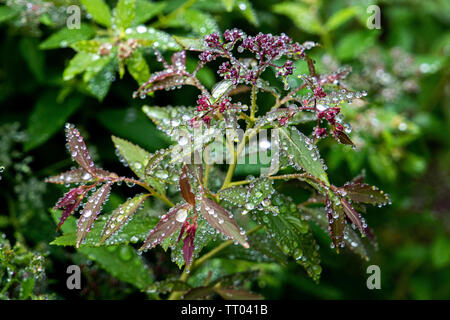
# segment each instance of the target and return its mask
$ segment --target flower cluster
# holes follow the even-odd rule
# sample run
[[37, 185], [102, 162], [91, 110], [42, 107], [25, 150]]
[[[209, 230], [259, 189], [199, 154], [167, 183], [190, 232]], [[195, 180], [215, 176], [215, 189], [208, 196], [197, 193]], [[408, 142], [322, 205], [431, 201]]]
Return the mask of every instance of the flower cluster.
[[197, 101], [197, 106], [196, 108], [197, 112], [203, 112], [203, 114], [199, 116], [194, 117], [191, 121], [191, 125], [196, 121], [200, 119], [206, 124], [209, 125], [213, 115], [216, 110], [220, 113], [222, 113], [231, 106], [231, 98], [228, 97], [222, 98], [218, 104], [211, 104], [210, 99], [204, 95], [200, 95]]

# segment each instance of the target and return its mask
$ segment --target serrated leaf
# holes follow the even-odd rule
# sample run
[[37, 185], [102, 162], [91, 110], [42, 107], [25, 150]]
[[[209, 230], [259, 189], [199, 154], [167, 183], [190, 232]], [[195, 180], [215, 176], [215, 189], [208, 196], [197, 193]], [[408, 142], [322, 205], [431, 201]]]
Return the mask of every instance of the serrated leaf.
[[91, 229], [104, 202], [106, 201], [110, 191], [111, 186], [111, 182], [108, 182], [103, 185], [93, 194], [90, 197], [85, 205], [77, 224], [77, 238], [76, 247], [78, 248], [88, 233]]
[[54, 208], [65, 208], [62, 214], [59, 222], [57, 226], [58, 231], [63, 224], [74, 212], [79, 206], [81, 202], [87, 191], [88, 190], [81, 187], [77, 187], [79, 188], [74, 188], [67, 192], [56, 204]]
[[142, 204], [145, 199], [150, 195], [148, 194], [142, 194], [144, 195], [139, 195], [132, 198], [132, 199], [128, 200], [117, 208], [112, 214], [110, 218], [106, 224], [103, 230], [101, 239], [99, 244], [102, 244], [108, 239], [127, 222], [130, 218], [139, 208]]
[[89, 53], [96, 54], [99, 52], [100, 47], [103, 42], [99, 40], [95, 39], [90, 39], [92, 40], [82, 40], [75, 42], [74, 42], [69, 46], [73, 49], [78, 52], [85, 52]]
[[298, 263], [304, 267], [308, 274], [313, 280], [318, 281], [321, 273], [320, 258], [316, 242], [310, 230], [307, 222], [300, 218], [300, 214], [295, 204], [290, 199], [283, 195], [277, 193], [272, 196], [270, 204], [265, 206], [263, 210], [254, 210], [250, 213], [255, 216], [258, 221], [266, 227], [270, 236], [275, 240], [282, 251], [286, 254], [294, 258]]
[[326, 200], [326, 208], [328, 220], [328, 228], [330, 235], [332, 241], [337, 252], [339, 252], [339, 248], [344, 245], [344, 231], [346, 227], [345, 215], [343, 211], [342, 206], [335, 203], [335, 201], [331, 201], [328, 197]]
[[66, 124], [65, 131], [66, 129], [66, 137], [68, 149], [71, 156], [74, 161], [75, 161], [83, 168], [92, 175], [96, 176], [96, 173], [94, 163], [81, 135], [74, 125], [70, 124]]
[[114, 173], [103, 170], [104, 169], [94, 168], [95, 176], [92, 175], [83, 168], [76, 168], [45, 179], [45, 182], [59, 184], [85, 184], [89, 182], [93, 182], [97, 180], [97, 177], [105, 178], [106, 177], [117, 178], [118, 176]]
[[248, 248], [249, 244], [247, 243], [245, 233], [244, 234], [233, 218], [232, 214], [222, 207], [215, 202], [209, 199], [204, 197], [201, 204], [201, 212], [203, 216], [208, 222], [211, 226], [215, 228], [225, 235], [231, 238], [241, 244], [244, 248]]
[[144, 179], [145, 177], [145, 169], [150, 158], [151, 158], [151, 154], [146, 151], [140, 147], [124, 139], [114, 136], [112, 136], [113, 143], [120, 154], [125, 160], [128, 164], [130, 168], [139, 178]]
[[128, 71], [131, 75], [138, 83], [140, 85], [146, 82], [150, 77], [150, 70], [148, 65], [141, 51], [137, 50], [133, 53], [134, 54], [125, 61]]
[[350, 220], [354, 225], [356, 225], [362, 234], [367, 234], [365, 226], [361, 216], [345, 199], [341, 199], [342, 208], [345, 214]]
[[[369, 259], [369, 255], [364, 243], [363, 244], [362, 240], [354, 230], [346, 224], [344, 231], [344, 238], [345, 246], [355, 253], [359, 255], [364, 259], [368, 261]], [[329, 222], [325, 208], [323, 207], [312, 208], [308, 207], [302, 207], [301, 210], [307, 219], [315, 223], [325, 232], [329, 235]]]
[[320, 157], [317, 147], [313, 145], [313, 142], [297, 129], [294, 127], [283, 127], [279, 129], [281, 147], [286, 152], [288, 157], [297, 165], [304, 169], [305, 171], [329, 185], [328, 177], [324, 169], [324, 166]]
[[222, 199], [235, 206], [241, 207], [245, 206], [252, 209], [258, 205], [260, 205], [265, 199], [270, 198], [275, 191], [273, 187], [273, 182], [270, 180], [265, 178], [257, 179], [250, 184], [246, 186], [238, 186], [232, 187], [222, 190], [218, 192], [218, 196]]
[[93, 19], [98, 23], [106, 27], [110, 27], [111, 25], [111, 13], [109, 8], [107, 4], [102, 0], [81, 0], [81, 3], [86, 7], [87, 11], [91, 14]]
[[183, 166], [182, 172], [180, 176], [179, 183], [181, 193], [186, 202], [190, 203], [190, 204], [195, 206], [195, 196], [192, 191], [187, 171], [187, 167]]
[[347, 134], [341, 131], [336, 131], [333, 135], [336, 139], [338, 141], [343, 144], [354, 146], [354, 144], [350, 138], [349, 138]]
[[390, 197], [381, 190], [374, 186], [370, 186], [369, 184], [361, 183], [349, 183], [340, 188], [340, 189], [344, 190], [345, 194], [349, 198], [354, 202], [359, 203], [366, 203], [374, 205], [385, 205], [391, 202]]
[[43, 50], [53, 49], [66, 47], [74, 43], [78, 42], [82, 40], [87, 40], [91, 38], [95, 35], [94, 29], [90, 26], [86, 24], [81, 24], [79, 29], [73, 29], [63, 28], [58, 31], [54, 33], [45, 40], [38, 47]]
[[143, 245], [139, 250], [143, 250], [150, 249], [159, 244], [167, 238], [169, 237], [177, 230], [181, 227], [186, 219], [187, 214], [187, 210], [192, 206], [188, 203], [184, 203], [178, 205], [171, 208], [167, 214], [163, 215], [158, 223], [155, 227], [150, 233], [148, 237]]
[[195, 115], [195, 108], [191, 107], [179, 106], [175, 107], [167, 106], [169, 107], [148, 106], [144, 106], [142, 109], [145, 114], [157, 125], [159, 129], [169, 135], [170, 135], [174, 127], [178, 127], [182, 124], [186, 124], [188, 120], [192, 119]]
[[124, 30], [129, 27], [132, 23], [135, 17], [135, 12], [136, 0], [119, 0], [116, 5], [114, 19], [115, 17], [115, 22], [118, 28]]

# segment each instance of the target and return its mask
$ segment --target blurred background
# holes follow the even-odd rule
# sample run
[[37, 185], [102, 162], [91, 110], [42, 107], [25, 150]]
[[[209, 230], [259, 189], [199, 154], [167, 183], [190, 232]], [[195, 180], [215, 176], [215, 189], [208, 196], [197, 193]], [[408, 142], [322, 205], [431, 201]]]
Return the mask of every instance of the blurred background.
[[[200, 37], [213, 31], [236, 27], [251, 35], [259, 32], [276, 34], [285, 33], [298, 42], [315, 41], [322, 45], [311, 50], [319, 72], [335, 71], [341, 65], [351, 66], [353, 73], [344, 81], [349, 88], [368, 91], [364, 102], [347, 105], [342, 112], [353, 128], [351, 136], [357, 147], [356, 153], [328, 138], [319, 145], [334, 185], [341, 185], [364, 171], [368, 183], [376, 185], [391, 195], [392, 206], [368, 209], [365, 217], [376, 235], [379, 246], [367, 262], [351, 252], [336, 253], [329, 248], [329, 236], [314, 229], [321, 247], [322, 277], [318, 285], [309, 279], [301, 267], [293, 262], [284, 267], [273, 263], [260, 263], [263, 274], [252, 283], [252, 288], [268, 299], [450, 299], [450, 84], [449, 80], [450, 28], [450, 1], [376, 1], [264, 0], [226, 1], [192, 0], [150, 1], [142, 0], [143, 23], [173, 35]], [[167, 145], [168, 141], [141, 112], [142, 105], [180, 105], [194, 103], [198, 92], [189, 88], [156, 94], [143, 100], [131, 98], [139, 83], [127, 73], [120, 79], [114, 68], [108, 78], [93, 84], [84, 82], [81, 77], [67, 77], [65, 70], [76, 52], [67, 45], [71, 38], [51, 35], [65, 28], [68, 5], [80, 5], [78, 1], [0, 0], [0, 298], [103, 299], [152, 298], [152, 292], [141, 292], [126, 274], [114, 271], [113, 262], [88, 252], [49, 244], [57, 235], [50, 210], [65, 188], [44, 184], [44, 178], [70, 168], [73, 164], [65, 150], [64, 123], [68, 120], [80, 129], [96, 162], [105, 168], [123, 174], [131, 174], [118, 161], [110, 138], [112, 134], [128, 139], [152, 152]], [[162, 279], [179, 270], [159, 247], [144, 257], [152, 279]], [[71, 264], [81, 265], [85, 285], [81, 291], [66, 289], [66, 267]], [[245, 270], [248, 261], [212, 259], [208, 266], [227, 271]], [[381, 267], [381, 290], [368, 290], [366, 267], [373, 264]], [[90, 14], [83, 7], [80, 18], [87, 34], [107, 34], [107, 30], [92, 21]], [[378, 5], [381, 14], [380, 29], [370, 29], [367, 23], [374, 11], [366, 11], [370, 5]], [[111, 211], [133, 191], [126, 190], [113, 195], [103, 211]], [[214, 84], [216, 75], [212, 65], [198, 75], [208, 88]], [[162, 69], [150, 51], [143, 53], [151, 72]], [[110, 254], [126, 262], [134, 257], [127, 247]], [[240, 166], [236, 172], [243, 176], [253, 174], [251, 168]], [[303, 62], [296, 65], [296, 74], [305, 73], [306, 67]], [[196, 55], [188, 55], [188, 66], [195, 66]], [[291, 77], [291, 86], [297, 85], [296, 77]], [[105, 1], [113, 8], [117, 1]]]

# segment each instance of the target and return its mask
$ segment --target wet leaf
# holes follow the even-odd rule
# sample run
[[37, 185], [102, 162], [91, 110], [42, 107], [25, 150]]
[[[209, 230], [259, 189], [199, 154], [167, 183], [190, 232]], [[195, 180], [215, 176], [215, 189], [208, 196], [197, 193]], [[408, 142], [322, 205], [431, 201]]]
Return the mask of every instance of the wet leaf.
[[183, 166], [182, 172], [180, 176], [179, 184], [181, 193], [186, 202], [190, 203], [191, 205], [195, 205], [195, 196], [192, 191], [187, 171], [187, 167]]
[[123, 30], [129, 27], [132, 23], [135, 17], [135, 11], [136, 1], [134, 0], [119, 0], [116, 5], [114, 17], [117, 27]]
[[346, 196], [356, 203], [365, 203], [375, 205], [385, 205], [390, 203], [391, 201], [390, 197], [381, 190], [374, 186], [370, 186], [369, 184], [361, 183], [349, 183], [340, 188], [345, 192]]
[[215, 202], [209, 199], [204, 197], [202, 201], [201, 208], [201, 212], [203, 216], [208, 222], [211, 226], [215, 228], [225, 235], [240, 243], [243, 247], [248, 248], [249, 244], [247, 243], [245, 233], [237, 224], [233, 218], [231, 213], [219, 205]]
[[57, 226], [58, 231], [63, 224], [74, 212], [78, 208], [88, 189], [80, 187], [71, 189], [71, 190], [64, 195], [56, 204], [54, 208], [65, 208], [62, 214], [59, 222]]
[[131, 57], [129, 57], [126, 61], [127, 68], [132, 77], [137, 81], [139, 85], [145, 82], [149, 79], [150, 75], [150, 70], [146, 61], [141, 51], [137, 50], [136, 50]]
[[96, 173], [94, 164], [81, 135], [74, 125], [70, 124], [66, 124], [65, 131], [66, 129], [66, 138], [69, 152], [73, 160], [75, 161], [83, 168], [92, 175], [96, 176]]
[[111, 182], [107, 182], [99, 188], [96, 192], [91, 195], [85, 205], [77, 224], [77, 238], [76, 247], [78, 248], [83, 240], [84, 240], [87, 234], [91, 229], [96, 219], [98, 214], [101, 210], [103, 203], [106, 201], [110, 191], [111, 186]]
[[91, 14], [93, 19], [98, 23], [106, 27], [112, 26], [111, 25], [111, 15], [110, 10], [107, 4], [102, 0], [81, 0], [81, 3], [86, 7], [87, 11]]
[[116, 148], [120, 154], [129, 166], [130, 168], [139, 178], [144, 179], [145, 177], [145, 168], [149, 160], [152, 156], [151, 154], [140, 147], [124, 139], [112, 135], [112, 139]]
[[102, 244], [108, 239], [127, 222], [134, 213], [139, 209], [143, 202], [150, 194], [141, 194], [143, 195], [138, 195], [128, 200], [124, 203], [119, 206], [112, 214], [105, 226], [102, 233], [102, 237], [99, 244]]
[[295, 165], [299, 166], [309, 173], [329, 185], [328, 177], [324, 169], [324, 167], [317, 148], [310, 139], [294, 127], [283, 127], [279, 129], [281, 148], [286, 151], [288, 157], [293, 161]]
[[54, 33], [41, 43], [39, 46], [40, 49], [44, 50], [60, 48], [63, 48], [82, 40], [87, 40], [91, 38], [95, 35], [94, 29], [90, 26], [86, 24], [81, 24], [79, 29], [72, 29], [64, 28]]
[[187, 216], [187, 212], [191, 205], [187, 203], [183, 203], [171, 208], [167, 214], [163, 215], [158, 223], [155, 227], [150, 233], [148, 237], [143, 245], [140, 250], [150, 249], [159, 244], [165, 239], [169, 237], [177, 230], [182, 226], [185, 221]]

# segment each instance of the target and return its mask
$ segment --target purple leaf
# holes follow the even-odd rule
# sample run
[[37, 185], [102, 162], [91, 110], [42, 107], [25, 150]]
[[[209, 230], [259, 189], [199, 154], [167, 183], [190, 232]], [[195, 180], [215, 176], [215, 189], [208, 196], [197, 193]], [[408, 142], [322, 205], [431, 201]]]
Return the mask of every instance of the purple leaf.
[[186, 52], [184, 51], [180, 51], [172, 55], [171, 59], [172, 65], [175, 69], [181, 70], [185, 70], [186, 68]]
[[351, 183], [343, 186], [344, 187], [339, 188], [344, 191], [347, 197], [351, 199], [353, 202], [360, 203], [366, 203], [374, 205], [379, 205], [379, 206], [388, 204], [392, 203], [390, 197], [381, 190], [374, 186], [369, 185], [364, 183]]
[[201, 208], [201, 212], [202, 214], [210, 225], [218, 230], [225, 235], [240, 243], [244, 247], [248, 249], [249, 245], [246, 240], [245, 232], [241, 229], [239, 227], [233, 218], [232, 214], [222, 207], [215, 202], [209, 199], [204, 197], [202, 201]]
[[249, 291], [244, 289], [232, 288], [222, 288], [218, 287], [220, 288], [214, 288], [214, 291], [222, 297], [223, 299], [228, 300], [262, 300], [265, 298], [260, 295]]
[[330, 201], [327, 196], [326, 201], [326, 208], [329, 224], [328, 228], [330, 233], [330, 236], [335, 247], [337, 252], [344, 242], [344, 230], [346, 225], [345, 218], [344, 214], [341, 207], [336, 205]]
[[67, 123], [65, 127], [66, 131], [67, 146], [73, 160], [77, 162], [84, 169], [91, 174], [95, 176], [96, 175], [94, 163], [89, 153], [81, 135], [74, 125]]
[[171, 236], [175, 231], [181, 227], [186, 220], [187, 212], [191, 206], [191, 205], [187, 203], [183, 203], [174, 207], [170, 209], [168, 213], [162, 216], [160, 220], [155, 227], [150, 233], [148, 237], [143, 245], [139, 250], [143, 250], [152, 248], [163, 241], [165, 239]]
[[344, 199], [341, 199], [341, 202], [343, 210], [346, 215], [351, 222], [358, 227], [362, 234], [366, 234], [366, 230], [367, 226], [362, 219], [361, 215]]
[[179, 184], [182, 197], [189, 203], [192, 205], [195, 205], [195, 196], [192, 191], [187, 171], [187, 167], [183, 165], [181, 176], [180, 174]]
[[194, 240], [197, 227], [197, 225], [195, 224], [189, 226], [187, 231], [186, 232], [187, 234], [184, 240], [183, 249], [184, 258], [187, 266], [189, 267], [191, 264], [192, 260], [192, 256], [195, 248], [194, 244]]
[[44, 182], [59, 184], [69, 184], [73, 183], [80, 184], [84, 184], [89, 182], [93, 182], [97, 180], [97, 177], [102, 178], [108, 178], [106, 177], [115, 178], [119, 177], [114, 173], [109, 172], [98, 168], [94, 168], [96, 176], [94, 176], [83, 168], [77, 168], [69, 171], [64, 172], [57, 175], [46, 178]]
[[106, 201], [110, 191], [111, 186], [112, 182], [107, 182], [99, 188], [96, 192], [91, 195], [85, 205], [77, 224], [77, 236], [76, 247], [78, 248], [92, 227], [103, 204]]
[[100, 244], [104, 243], [107, 239], [111, 237], [116, 231], [120, 229], [121, 226], [125, 224], [132, 215], [136, 212], [143, 202], [150, 194], [144, 194], [142, 195], [138, 195], [122, 204], [113, 212], [110, 218], [106, 224], [102, 233], [102, 238], [101, 236]]
[[338, 130], [336, 130], [333, 134], [336, 139], [337, 140], [341, 143], [344, 144], [354, 146], [354, 144], [350, 138], [349, 138], [347, 134], [342, 131]]
[[78, 208], [88, 189], [81, 187], [72, 189], [63, 196], [55, 205], [54, 209], [65, 208], [63, 212], [59, 222], [56, 230], [58, 231], [67, 218]]

